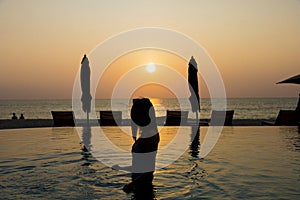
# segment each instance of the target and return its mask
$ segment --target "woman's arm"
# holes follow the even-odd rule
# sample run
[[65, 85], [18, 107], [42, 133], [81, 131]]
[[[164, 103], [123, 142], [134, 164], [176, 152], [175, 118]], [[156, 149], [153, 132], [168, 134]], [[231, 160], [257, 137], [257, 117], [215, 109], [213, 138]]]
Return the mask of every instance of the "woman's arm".
[[138, 128], [136, 124], [132, 121], [131, 122], [132, 136], [133, 140], [136, 141], [136, 139]]

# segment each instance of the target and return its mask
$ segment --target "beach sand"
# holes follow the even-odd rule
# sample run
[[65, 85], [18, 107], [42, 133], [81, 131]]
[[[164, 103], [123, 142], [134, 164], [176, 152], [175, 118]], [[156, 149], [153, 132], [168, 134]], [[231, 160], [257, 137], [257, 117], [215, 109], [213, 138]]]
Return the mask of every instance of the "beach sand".
[[[33, 119], [17, 120], [5, 119], [1, 119], [0, 122], [0, 129], [8, 129], [25, 128], [29, 128], [48, 127], [52, 127], [54, 123], [52, 119]], [[233, 122], [233, 126], [261, 126], [264, 119], [234, 119]], [[126, 126], [130, 126], [130, 120], [128, 119], [123, 119], [122, 124], [122, 125]], [[99, 126], [99, 124], [97, 120], [91, 120], [90, 123], [91, 126]], [[158, 119], [158, 126], [162, 126], [164, 121], [163, 119]], [[205, 123], [209, 122], [209, 119], [203, 119], [202, 121], [201, 119], [201, 125], [202, 123], [205, 127]], [[84, 123], [79, 123], [79, 127], [80, 126], [84, 125]]]

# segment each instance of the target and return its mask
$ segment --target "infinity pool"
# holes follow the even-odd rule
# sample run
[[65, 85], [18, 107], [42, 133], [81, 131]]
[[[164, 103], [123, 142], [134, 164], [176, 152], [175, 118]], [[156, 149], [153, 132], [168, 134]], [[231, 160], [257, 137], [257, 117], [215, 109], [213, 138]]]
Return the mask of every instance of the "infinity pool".
[[[166, 167], [156, 171], [153, 182], [155, 198], [160, 199], [300, 199], [300, 135], [298, 127], [225, 127], [218, 142], [210, 153], [205, 158], [198, 158], [199, 148], [203, 138], [208, 128], [203, 126], [200, 130], [200, 137], [190, 143], [179, 159]], [[92, 155], [84, 154], [81, 150], [81, 139], [75, 128], [38, 128], [30, 129], [0, 130], [0, 199], [132, 199], [134, 194], [125, 194], [121, 188], [131, 180], [130, 174], [112, 169], [99, 161]], [[105, 127], [105, 132], [108, 138], [115, 144], [126, 151], [130, 150], [132, 143], [130, 135], [122, 133], [118, 127]], [[161, 130], [161, 139], [160, 148], [163, 149], [174, 136], [179, 127], [166, 127]], [[191, 135], [190, 127], [183, 127], [181, 134]], [[90, 132], [94, 132], [97, 128], [92, 128]]]

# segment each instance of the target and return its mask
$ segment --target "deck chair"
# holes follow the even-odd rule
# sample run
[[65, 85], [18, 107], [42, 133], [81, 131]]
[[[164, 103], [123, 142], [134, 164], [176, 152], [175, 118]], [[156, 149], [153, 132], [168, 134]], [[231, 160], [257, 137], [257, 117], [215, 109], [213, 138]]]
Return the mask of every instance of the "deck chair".
[[187, 125], [188, 111], [173, 111], [167, 110], [167, 112], [165, 126], [172, 126]]
[[122, 123], [122, 111], [100, 111], [100, 126], [114, 126], [121, 125]]
[[74, 120], [73, 111], [51, 111], [52, 117], [53, 117], [54, 125], [54, 126], [58, 127], [65, 126], [75, 126]]
[[217, 110], [213, 110], [211, 116], [210, 125], [213, 126], [232, 126], [232, 122], [234, 114], [234, 110], [227, 110], [223, 111]]
[[280, 126], [281, 125], [294, 126], [298, 125], [297, 115], [297, 111], [293, 110], [280, 110], [275, 121], [262, 121], [262, 125]]

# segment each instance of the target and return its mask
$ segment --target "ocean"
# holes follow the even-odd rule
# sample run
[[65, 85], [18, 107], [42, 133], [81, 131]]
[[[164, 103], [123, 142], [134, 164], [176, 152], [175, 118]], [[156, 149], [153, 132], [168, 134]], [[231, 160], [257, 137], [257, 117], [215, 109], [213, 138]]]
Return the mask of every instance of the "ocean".
[[[275, 119], [280, 109], [294, 110], [297, 106], [298, 98], [229, 98], [227, 101], [227, 109], [235, 110], [234, 117], [236, 119]], [[18, 117], [22, 112], [26, 119], [52, 119], [51, 112], [53, 110], [62, 110], [60, 111], [72, 110], [72, 100], [0, 100], [0, 119], [11, 119], [12, 113], [16, 113]], [[157, 117], [161, 117], [166, 115], [166, 110], [180, 110], [180, 106], [182, 110], [189, 110], [190, 105], [188, 99], [180, 99], [180, 104], [177, 99], [151, 99], [155, 109]], [[200, 119], [209, 119], [211, 114], [211, 107], [213, 100], [209, 99], [201, 99], [201, 106]], [[118, 110], [122, 111], [123, 120], [129, 118], [130, 107], [123, 107], [128, 104], [128, 100], [121, 99], [119, 100], [115, 100]], [[95, 100], [95, 111], [106, 110], [111, 110], [111, 100]], [[193, 113], [189, 112], [189, 117], [193, 117]], [[99, 118], [99, 113], [96, 114]]]

